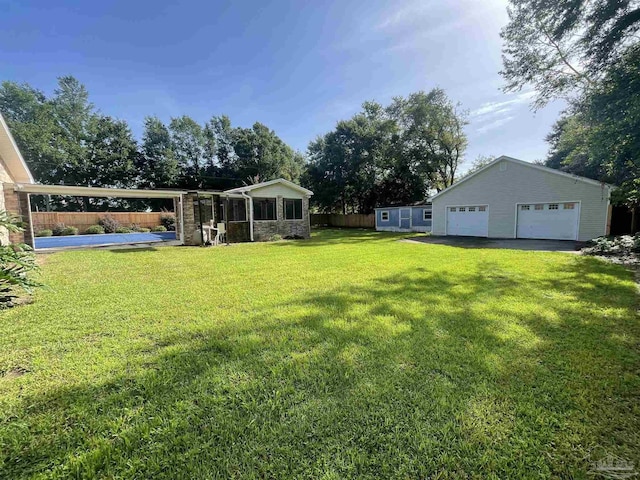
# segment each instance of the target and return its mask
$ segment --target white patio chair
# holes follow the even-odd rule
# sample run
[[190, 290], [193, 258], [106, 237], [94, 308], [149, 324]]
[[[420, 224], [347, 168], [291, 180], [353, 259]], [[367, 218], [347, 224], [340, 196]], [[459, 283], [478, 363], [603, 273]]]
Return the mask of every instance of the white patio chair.
[[216, 232], [214, 244], [217, 246], [222, 241], [226, 240], [226, 228], [225, 223], [221, 222], [222, 223], [217, 223], [217, 227], [215, 229]]

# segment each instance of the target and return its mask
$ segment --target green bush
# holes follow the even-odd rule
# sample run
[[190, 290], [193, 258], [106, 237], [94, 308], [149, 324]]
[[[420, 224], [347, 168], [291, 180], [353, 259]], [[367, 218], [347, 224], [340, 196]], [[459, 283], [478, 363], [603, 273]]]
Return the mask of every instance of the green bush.
[[100, 225], [91, 225], [86, 229], [84, 233], [87, 234], [103, 234], [105, 233], [105, 229]]
[[175, 231], [176, 227], [176, 221], [175, 214], [166, 212], [168, 213], [166, 213], [162, 214], [160, 219], [162, 226], [164, 226], [167, 231]]
[[167, 228], [165, 226], [161, 225], [160, 226], [156, 226], [151, 229], [151, 231], [156, 232], [166, 232], [167, 230]]
[[149, 228], [143, 227], [139, 227], [136, 231], [140, 233], [147, 233], [151, 231], [151, 229]]
[[73, 226], [68, 226], [63, 229], [60, 234], [62, 236], [70, 236], [77, 235], [78, 233], [78, 228]]
[[124, 226], [120, 226], [118, 227], [117, 227], [114, 233], [124, 234], [128, 233], [132, 233], [132, 230], [129, 228]]
[[116, 219], [109, 215], [104, 215], [106, 216], [101, 217], [98, 224], [104, 228], [105, 233], [118, 233], [117, 231], [120, 226], [120, 224]]
[[[36, 263], [36, 258], [30, 247], [25, 244], [14, 244], [0, 245], [0, 308], [6, 308], [11, 306], [21, 290], [30, 293], [33, 287], [41, 285], [31, 278], [30, 274], [40, 269]], [[5, 211], [0, 210], [0, 226], [12, 233], [24, 231], [18, 219]]]
[[49, 237], [53, 235], [53, 234], [52, 230], [48, 229], [44, 229], [39, 231], [38, 231], [35, 236], [38, 237]]
[[582, 252], [589, 255], [618, 256], [627, 256], [640, 251], [640, 234], [636, 234], [635, 236], [625, 235], [614, 237], [599, 237], [589, 241], [586, 247], [582, 249]]
[[62, 235], [62, 231], [66, 228], [66, 225], [63, 223], [57, 223], [53, 226], [52, 231], [53, 236], [58, 236]]
[[271, 236], [267, 239], [267, 241], [272, 242], [280, 241], [284, 238], [279, 234], [275, 234]]

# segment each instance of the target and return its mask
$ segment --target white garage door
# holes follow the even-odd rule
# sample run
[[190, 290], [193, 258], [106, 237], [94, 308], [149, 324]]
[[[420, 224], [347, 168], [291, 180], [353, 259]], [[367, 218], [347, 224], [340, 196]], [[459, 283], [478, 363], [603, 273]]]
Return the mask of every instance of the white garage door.
[[558, 202], [555, 203], [521, 204], [517, 206], [517, 238], [543, 239], [577, 240], [579, 212], [579, 203], [573, 202]]
[[462, 236], [469, 236], [488, 237], [488, 206], [484, 205], [472, 205], [470, 206], [456, 206], [447, 208], [447, 235]]

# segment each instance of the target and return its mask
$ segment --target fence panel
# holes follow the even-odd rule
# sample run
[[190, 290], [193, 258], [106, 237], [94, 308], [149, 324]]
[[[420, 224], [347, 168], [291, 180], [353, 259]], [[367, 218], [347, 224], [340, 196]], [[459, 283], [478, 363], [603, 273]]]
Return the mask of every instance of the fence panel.
[[141, 227], [151, 228], [161, 224], [161, 216], [165, 214], [164, 212], [32, 212], [32, 220], [35, 233], [44, 229], [51, 229], [57, 224], [63, 223], [67, 226], [75, 226], [82, 232], [89, 226], [97, 224], [101, 218], [108, 215], [112, 217], [124, 226], [129, 226], [135, 224]]
[[310, 217], [311, 225], [316, 226], [338, 227], [345, 228], [375, 228], [375, 214], [311, 214]]

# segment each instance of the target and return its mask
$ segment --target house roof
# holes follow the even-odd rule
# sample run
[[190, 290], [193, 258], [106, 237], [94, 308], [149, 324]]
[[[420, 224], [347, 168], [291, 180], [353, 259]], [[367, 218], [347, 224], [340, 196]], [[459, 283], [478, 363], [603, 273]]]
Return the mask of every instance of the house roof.
[[310, 196], [313, 195], [313, 192], [301, 186], [289, 181], [282, 178], [280, 178], [273, 180], [236, 188], [224, 191], [224, 193], [228, 194], [241, 193], [250, 191], [276, 184], [281, 184], [305, 194]]
[[34, 183], [34, 179], [31, 174], [5, 121], [0, 113], [0, 155], [7, 169], [9, 175], [15, 182], [30, 183]]
[[431, 197], [432, 199], [440, 196], [445, 193], [446, 193], [467, 181], [501, 161], [507, 161], [539, 170], [569, 178], [575, 181], [579, 181], [590, 184], [600, 186], [604, 185], [610, 188], [614, 186], [599, 181], [580, 176], [575, 175], [555, 169], [517, 159], [509, 156], [502, 155], [483, 167], [471, 174], [467, 176]]

